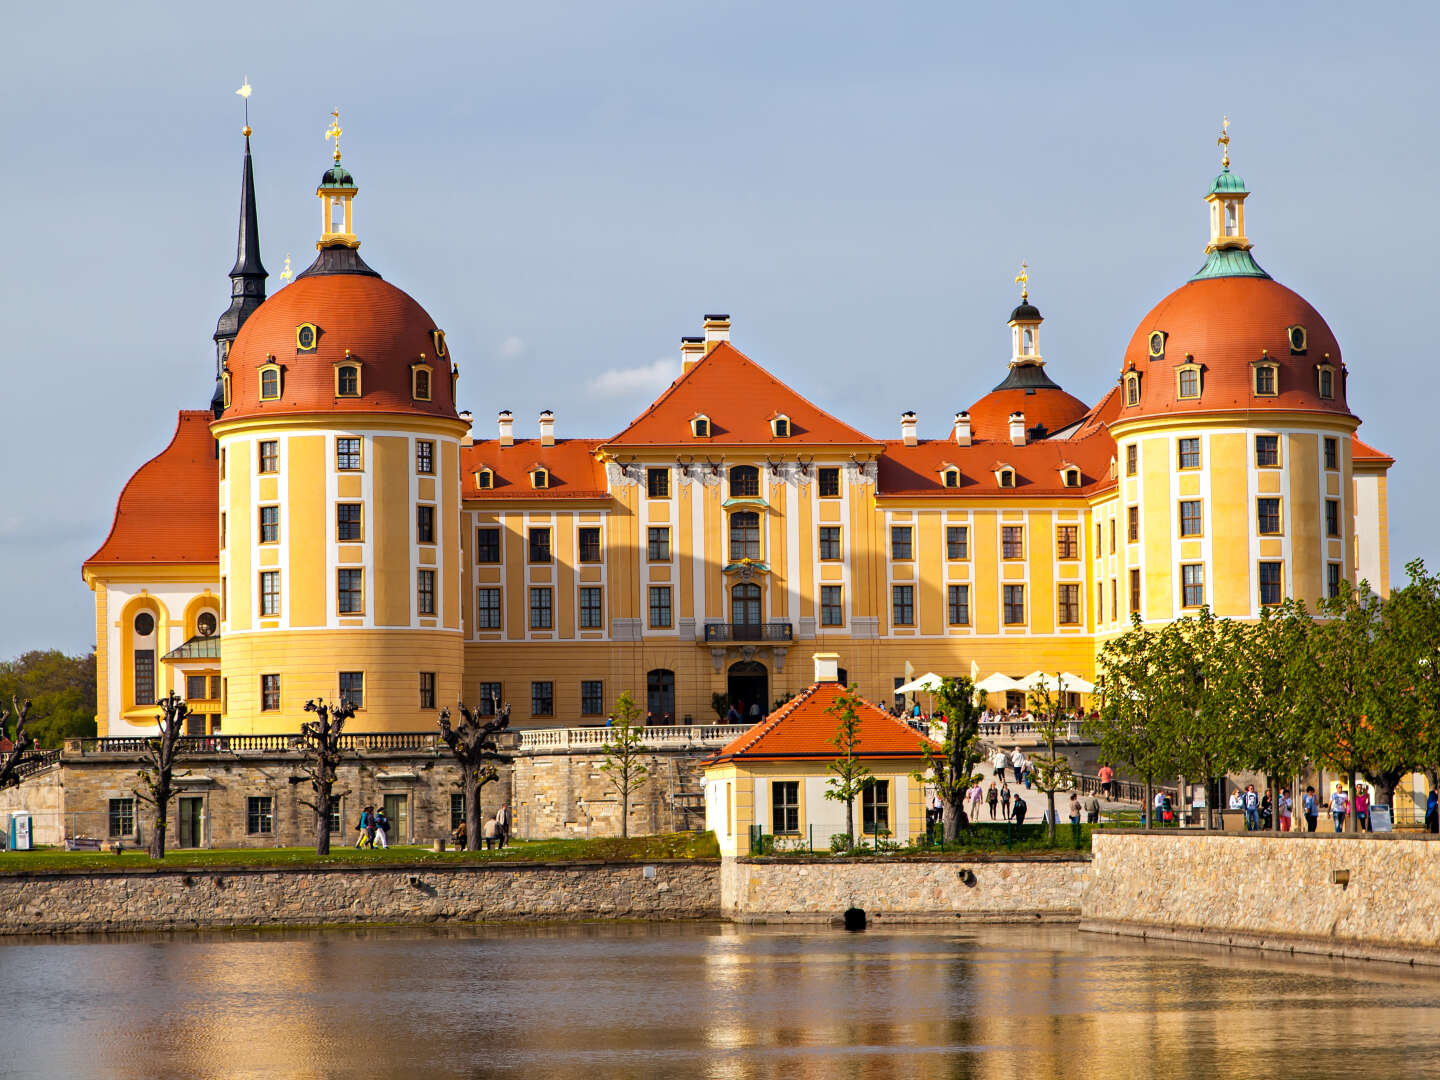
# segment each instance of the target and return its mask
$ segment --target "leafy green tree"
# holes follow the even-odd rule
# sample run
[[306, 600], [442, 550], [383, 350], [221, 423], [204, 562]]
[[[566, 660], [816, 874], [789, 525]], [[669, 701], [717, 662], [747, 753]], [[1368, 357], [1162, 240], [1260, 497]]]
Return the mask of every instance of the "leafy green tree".
[[1056, 751], [1056, 743], [1068, 725], [1063, 713], [1065, 686], [1063, 679], [1057, 672], [1053, 693], [1048, 679], [1042, 677], [1029, 694], [1033, 724], [1046, 745], [1046, 753], [1032, 756], [1031, 761], [1034, 767], [1033, 785], [1047, 795], [1049, 838], [1053, 845], [1056, 840], [1056, 815], [1055, 792], [1072, 788], [1074, 784], [1073, 772], [1065, 755]]
[[1406, 757], [1411, 768], [1426, 773], [1432, 789], [1440, 785], [1440, 575], [1427, 574], [1423, 561], [1417, 558], [1405, 566], [1410, 582], [1393, 592], [1385, 603], [1384, 632], [1386, 648], [1390, 651], [1403, 697], [1398, 713], [1391, 718], [1401, 725], [1408, 750]]
[[1103, 645], [1098, 663], [1104, 675], [1099, 716], [1088, 722], [1085, 729], [1098, 746], [1100, 762], [1126, 765], [1145, 782], [1146, 822], [1153, 824], [1153, 781], [1173, 772], [1174, 761], [1168, 736], [1158, 721], [1171, 689], [1166, 684], [1170, 676], [1169, 661], [1158, 633], [1145, 628], [1136, 614], [1129, 629]]
[[1158, 632], [1159, 663], [1164, 672], [1158, 688], [1162, 691], [1157, 721], [1169, 745], [1176, 774], [1203, 782], [1206, 792], [1206, 808], [1201, 827], [1209, 829], [1215, 800], [1211, 793], [1217, 779], [1235, 767], [1238, 755], [1238, 736], [1229, 705], [1227, 676], [1240, 624], [1215, 618], [1207, 606], [1197, 614], [1173, 621]]
[[877, 782], [855, 752], [859, 745], [859, 710], [864, 704], [854, 686], [841, 690], [835, 701], [826, 711], [837, 717], [838, 723], [835, 734], [829, 741], [838, 750], [838, 757], [827, 765], [828, 770], [835, 774], [827, 780], [824, 798], [845, 803], [847, 834], [853, 846], [855, 842], [854, 817], [854, 799]]
[[0, 701], [32, 699], [33, 708], [29, 718], [28, 729], [37, 747], [57, 748], [68, 738], [93, 737], [96, 733], [97, 692], [95, 655], [93, 649], [86, 657], [69, 656], [58, 650], [36, 650], [27, 652], [12, 660], [0, 662]]
[[643, 728], [637, 722], [640, 710], [629, 691], [623, 691], [617, 699], [614, 722], [602, 748], [605, 758], [600, 767], [620, 796], [622, 806], [621, 823], [622, 837], [628, 837], [628, 811], [631, 794], [648, 779], [649, 769], [642, 759], [648, 748], [643, 744]]
[[954, 843], [958, 838], [965, 796], [970, 787], [980, 779], [976, 766], [981, 756], [979, 737], [980, 707], [976, 704], [974, 687], [970, 678], [947, 678], [935, 693], [935, 712], [944, 716], [944, 734], [938, 751], [930, 740], [921, 740], [920, 746], [927, 767], [912, 774], [917, 783], [933, 785], [942, 803], [942, 837], [944, 843]]

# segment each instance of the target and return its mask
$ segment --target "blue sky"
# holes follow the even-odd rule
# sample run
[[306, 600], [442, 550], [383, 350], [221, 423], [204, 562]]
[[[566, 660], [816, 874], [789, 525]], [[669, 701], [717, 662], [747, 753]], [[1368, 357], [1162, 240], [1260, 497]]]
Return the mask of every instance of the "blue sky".
[[1067, 4], [618, 2], [529, 4], [27, 5], [8, 15], [0, 86], [0, 323], [5, 329], [0, 425], [0, 658], [37, 646], [84, 650], [94, 641], [91, 599], [78, 567], [104, 538], [123, 481], [169, 440], [177, 408], [204, 408], [213, 382], [213, 324], [227, 302], [241, 156], [239, 83], [248, 74], [263, 254], [274, 288], [287, 251], [301, 269], [313, 253], [329, 109], [341, 107], [346, 165], [358, 176], [357, 227], [368, 262], [428, 308], [462, 366], [462, 400], [485, 430], [507, 406], [524, 434], [552, 407], [559, 435], [611, 434], [640, 411], [678, 369], [678, 342], [708, 310], [732, 313], [736, 344], [822, 406], [878, 437], [893, 435], [906, 408], [932, 436], [1003, 376], [1018, 260], [1029, 259], [1049, 372], [1070, 391], [1092, 402], [1116, 379], [1127, 338], [1146, 311], [1199, 266], [1207, 236], [1203, 194], [1217, 168], [1219, 118], [1231, 115], [1233, 167], [1250, 183], [1247, 226], [1261, 264], [1324, 313], [1341, 342], [1362, 437], [1397, 456], [1390, 494], [1393, 574], [1413, 555], [1436, 561], [1436, 508], [1417, 497], [1434, 437], [1435, 375], [1427, 297], [1434, 294], [1438, 8], [1432, 4]]

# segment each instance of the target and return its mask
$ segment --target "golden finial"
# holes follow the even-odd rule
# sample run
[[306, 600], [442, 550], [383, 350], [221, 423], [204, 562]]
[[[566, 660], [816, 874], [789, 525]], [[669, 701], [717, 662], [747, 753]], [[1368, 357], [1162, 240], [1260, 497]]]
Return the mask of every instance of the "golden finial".
[[252, 92], [252, 88], [248, 81], [248, 75], [243, 78], [241, 87], [234, 92], [244, 99], [244, 112], [245, 122], [241, 133], [248, 138], [253, 133], [248, 123], [248, 99]]
[[284, 260], [284, 266], [278, 278], [286, 285], [293, 279], [293, 273], [291, 267], [291, 255], [287, 253]]
[[1015, 282], [1022, 285], [1022, 303], [1028, 302], [1028, 264], [1022, 259], [1021, 269], [1014, 279]]
[[1217, 140], [1217, 145], [1223, 146], [1222, 166], [1227, 172], [1230, 164], [1228, 154], [1228, 147], [1230, 140], [1228, 133], [1229, 120], [1228, 115], [1223, 118], [1222, 125], [1222, 134]]
[[338, 164], [341, 160], [340, 139], [342, 132], [339, 120], [340, 116], [338, 106], [332, 113], [332, 123], [325, 133], [327, 141], [333, 138], [335, 142], [333, 154], [334, 161]]

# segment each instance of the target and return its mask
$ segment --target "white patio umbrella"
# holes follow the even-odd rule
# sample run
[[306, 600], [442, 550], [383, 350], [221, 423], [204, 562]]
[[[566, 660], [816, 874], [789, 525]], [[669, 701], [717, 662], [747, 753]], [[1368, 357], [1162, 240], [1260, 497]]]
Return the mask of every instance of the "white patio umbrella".
[[1022, 683], [1010, 677], [1000, 673], [995, 673], [976, 684], [977, 690], [986, 693], [1003, 693], [1009, 691], [1018, 691], [1023, 692], [1027, 689]]
[[931, 672], [904, 684], [892, 691], [896, 694], [911, 694], [922, 691], [932, 693], [938, 690], [943, 682], [943, 677]]
[[1090, 695], [1095, 693], [1096, 688], [1094, 684], [1078, 676], [1068, 672], [1062, 672], [1060, 676], [1064, 683], [1064, 689], [1068, 692]]

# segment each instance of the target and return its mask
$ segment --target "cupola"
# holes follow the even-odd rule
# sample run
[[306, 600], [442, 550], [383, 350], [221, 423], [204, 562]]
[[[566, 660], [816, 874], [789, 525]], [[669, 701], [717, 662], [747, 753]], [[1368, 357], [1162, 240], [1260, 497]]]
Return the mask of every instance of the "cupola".
[[358, 190], [352, 174], [341, 165], [340, 139], [342, 134], [338, 108], [332, 112], [332, 123], [325, 133], [327, 141], [334, 140], [333, 165], [323, 174], [317, 193], [322, 203], [322, 234], [316, 245], [318, 249], [333, 247], [359, 248], [360, 242], [354, 232], [352, 201]]
[[1206, 250], [1207, 259], [1203, 267], [1191, 280], [1200, 280], [1216, 277], [1250, 277], [1269, 278], [1268, 274], [1256, 263], [1250, 252], [1252, 245], [1245, 232], [1245, 201], [1250, 194], [1243, 179], [1231, 171], [1228, 150], [1230, 139], [1228, 132], [1229, 121], [1227, 116], [1222, 122], [1222, 133], [1216, 144], [1222, 147], [1222, 172], [1215, 177], [1205, 197], [1209, 210], [1210, 237]]
[[1011, 312], [1008, 323], [1012, 331], [1012, 356], [1010, 362], [1012, 367], [1021, 364], [1042, 364], [1038, 343], [1038, 331], [1043, 319], [1039, 310], [1028, 301], [1028, 264], [1022, 260], [1020, 272], [1014, 280], [1022, 286], [1021, 303]]

